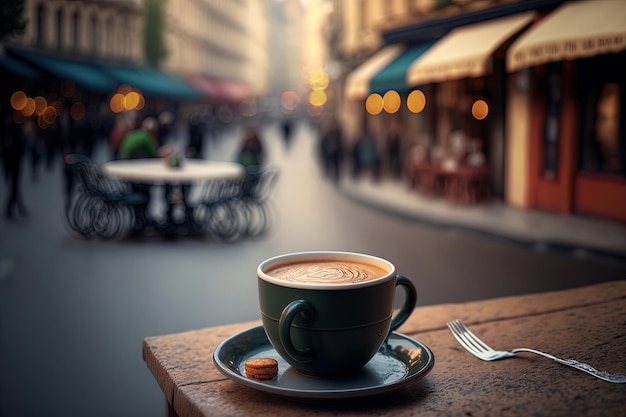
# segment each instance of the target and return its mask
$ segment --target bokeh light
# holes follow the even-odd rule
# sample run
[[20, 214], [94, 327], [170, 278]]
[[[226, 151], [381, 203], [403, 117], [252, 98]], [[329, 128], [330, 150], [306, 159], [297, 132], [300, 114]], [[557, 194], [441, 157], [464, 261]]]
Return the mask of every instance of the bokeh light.
[[77, 121], [82, 119], [85, 115], [85, 108], [83, 103], [81, 102], [76, 102], [74, 103], [73, 103], [70, 109], [70, 115], [72, 119]]
[[124, 94], [118, 92], [111, 97], [110, 102], [110, 106], [111, 110], [115, 113], [121, 113], [124, 109], [124, 104], [123, 106], [124, 98]]
[[394, 90], [389, 90], [384, 94], [383, 99], [383, 107], [386, 112], [391, 114], [396, 113], [400, 109], [401, 103], [401, 98], [398, 92]]
[[26, 104], [22, 110], [21, 110], [23, 115], [28, 117], [33, 115], [35, 112], [35, 107], [36, 107], [34, 98], [28, 97], [26, 100]]
[[38, 96], [34, 98], [35, 108], [35, 112], [38, 116], [42, 114], [44, 110], [48, 105], [47, 101], [44, 97], [40, 96]]
[[128, 111], [136, 109], [140, 101], [140, 94], [135, 91], [131, 91], [129, 92], [123, 96], [122, 103], [124, 109]]
[[27, 95], [22, 91], [17, 91], [12, 94], [12, 95], [10, 99], [11, 105], [13, 109], [20, 111], [24, 109], [27, 103]]
[[367, 112], [372, 115], [376, 115], [380, 113], [383, 109], [383, 98], [380, 94], [372, 93], [367, 97], [365, 105]]
[[329, 83], [329, 77], [324, 70], [320, 68], [316, 68], [309, 72], [309, 81], [311, 89], [316, 90], [324, 90], [328, 87]]
[[300, 101], [299, 96], [293, 91], [284, 91], [281, 96], [281, 104], [283, 111], [288, 113], [295, 110]]
[[312, 90], [309, 96], [309, 101], [311, 105], [316, 106], [322, 106], [326, 103], [327, 99], [327, 96], [325, 92], [321, 90]]
[[414, 90], [407, 96], [407, 108], [413, 113], [419, 113], [423, 111], [426, 105], [426, 98], [424, 94], [421, 90]]
[[478, 120], [482, 120], [486, 118], [488, 114], [489, 110], [489, 107], [485, 100], [476, 100], [473, 104], [471, 109], [473, 117], [477, 119]]
[[250, 100], [245, 100], [240, 103], [239, 106], [239, 110], [241, 115], [245, 117], [253, 117], [258, 113], [256, 100], [252, 99], [248, 99]]
[[51, 106], [48, 106], [44, 108], [44, 109], [41, 113], [41, 117], [45, 123], [49, 125], [53, 124], [57, 117], [55, 108]]

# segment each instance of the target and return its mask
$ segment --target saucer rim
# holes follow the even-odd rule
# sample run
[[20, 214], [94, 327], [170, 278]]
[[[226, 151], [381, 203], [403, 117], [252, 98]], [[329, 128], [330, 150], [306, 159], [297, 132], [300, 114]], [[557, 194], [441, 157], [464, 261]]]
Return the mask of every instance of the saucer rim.
[[[235, 339], [252, 332], [265, 332], [262, 325], [258, 325], [239, 332], [222, 341], [215, 349], [212, 356], [214, 365], [221, 374], [235, 382], [270, 395], [291, 399], [304, 400], [330, 400], [380, 396], [389, 394], [423, 378], [434, 368], [435, 357], [431, 349], [421, 342], [411, 337], [396, 331], [390, 332], [390, 337], [402, 339], [422, 349], [427, 355], [427, 359], [422, 366], [413, 373], [408, 372], [402, 377], [390, 383], [344, 390], [302, 389], [266, 384], [261, 381], [253, 380], [233, 370], [221, 361], [218, 356], [225, 347]], [[268, 339], [267, 345], [273, 349]]]

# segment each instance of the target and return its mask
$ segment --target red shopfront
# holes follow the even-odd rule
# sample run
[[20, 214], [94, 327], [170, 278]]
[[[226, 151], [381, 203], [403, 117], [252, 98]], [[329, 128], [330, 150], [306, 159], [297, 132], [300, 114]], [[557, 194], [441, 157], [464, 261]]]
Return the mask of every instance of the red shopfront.
[[[517, 69], [530, 66], [532, 83], [529, 139], [528, 208], [552, 211], [560, 213], [574, 213], [608, 218], [626, 222], [626, 51], [626, 24], [617, 22], [617, 30], [612, 29], [609, 6], [626, 5], [623, 1], [611, 2], [592, 1], [568, 4], [553, 13], [529, 31], [528, 39], [520, 38], [519, 44], [511, 47], [509, 69]], [[567, 26], [576, 28], [578, 36], [586, 30], [574, 21], [578, 18], [603, 22], [610, 32], [603, 38], [601, 34], [574, 42], [562, 28]], [[590, 13], [602, 13], [607, 17], [603, 19], [588, 19]], [[560, 36], [561, 40], [554, 40], [549, 36]]]

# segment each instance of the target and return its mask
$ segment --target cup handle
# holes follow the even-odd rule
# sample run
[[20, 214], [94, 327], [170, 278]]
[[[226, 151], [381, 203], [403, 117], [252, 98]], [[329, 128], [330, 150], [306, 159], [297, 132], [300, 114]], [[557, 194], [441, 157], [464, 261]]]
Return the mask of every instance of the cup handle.
[[294, 319], [300, 314], [306, 319], [313, 317], [314, 313], [313, 307], [308, 301], [299, 299], [301, 300], [295, 300], [290, 303], [283, 309], [279, 322], [279, 336], [282, 346], [286, 352], [294, 361], [302, 363], [312, 362], [313, 358], [313, 353], [311, 349], [307, 348], [303, 350], [299, 350], [294, 347], [291, 337], [291, 325]]
[[401, 309], [398, 313], [392, 320], [390, 328], [390, 332], [395, 330], [401, 326], [408, 318], [414, 310], [417, 300], [417, 292], [415, 287], [413, 283], [407, 278], [401, 275], [397, 275], [396, 286], [402, 286], [405, 290], [406, 295], [404, 304]]

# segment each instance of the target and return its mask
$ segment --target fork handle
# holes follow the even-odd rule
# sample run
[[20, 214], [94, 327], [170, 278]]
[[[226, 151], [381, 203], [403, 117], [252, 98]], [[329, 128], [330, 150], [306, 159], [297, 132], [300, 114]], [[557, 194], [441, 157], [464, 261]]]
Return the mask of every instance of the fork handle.
[[577, 361], [573, 359], [561, 359], [550, 354], [533, 349], [527, 348], [517, 348], [511, 350], [512, 353], [527, 352], [536, 354], [553, 360], [561, 364], [569, 366], [588, 373], [603, 380], [614, 383], [626, 383], [626, 376], [617, 374], [612, 374], [604, 371], [600, 371], [588, 364]]

